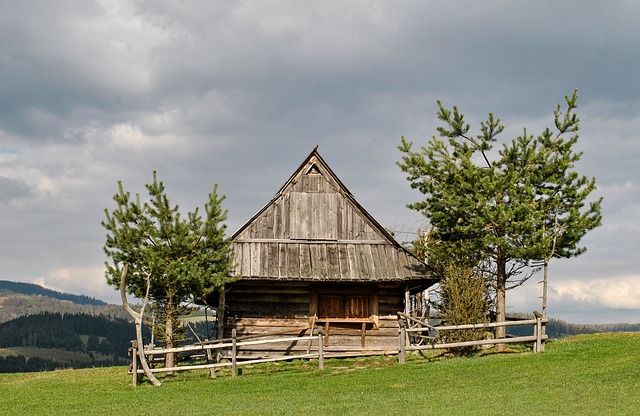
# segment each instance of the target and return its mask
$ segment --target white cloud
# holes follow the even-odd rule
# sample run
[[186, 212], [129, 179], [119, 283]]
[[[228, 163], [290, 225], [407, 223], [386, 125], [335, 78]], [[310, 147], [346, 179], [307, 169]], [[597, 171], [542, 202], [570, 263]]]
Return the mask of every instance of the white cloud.
[[592, 306], [596, 308], [611, 309], [631, 309], [640, 310], [640, 275], [628, 275], [624, 276], [596, 279], [559, 281], [549, 285], [551, 301], [560, 303], [567, 302], [583, 304]]
[[168, 134], [164, 134], [152, 136], [146, 134], [137, 126], [129, 124], [117, 124], [110, 129], [110, 134], [113, 146], [117, 150], [136, 152], [161, 149], [169, 151], [174, 148], [178, 148], [182, 140], [174, 135]]
[[93, 266], [89, 267], [68, 267], [51, 270], [44, 276], [40, 279], [38, 279], [37, 283], [49, 289], [75, 294], [81, 294], [112, 302], [117, 302], [119, 298], [119, 292], [115, 289], [107, 284], [104, 275], [104, 267]]

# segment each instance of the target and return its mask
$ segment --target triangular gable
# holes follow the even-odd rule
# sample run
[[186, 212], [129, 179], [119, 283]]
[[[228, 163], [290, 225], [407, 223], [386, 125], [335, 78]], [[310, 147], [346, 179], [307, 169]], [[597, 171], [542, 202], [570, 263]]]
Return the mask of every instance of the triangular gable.
[[307, 157], [304, 161], [276, 194], [274, 198], [232, 236], [232, 240], [244, 240], [253, 239], [333, 241], [383, 241], [393, 245], [400, 246], [395, 240], [358, 202], [321, 157], [316, 148]]
[[302, 281], [363, 282], [398, 282], [411, 280], [421, 285], [432, 285], [435, 281], [426, 265], [413, 256], [396, 241], [356, 200], [318, 153], [316, 147], [275, 195], [273, 199], [239, 229], [232, 237], [236, 266], [234, 275], [244, 279], [256, 279]]

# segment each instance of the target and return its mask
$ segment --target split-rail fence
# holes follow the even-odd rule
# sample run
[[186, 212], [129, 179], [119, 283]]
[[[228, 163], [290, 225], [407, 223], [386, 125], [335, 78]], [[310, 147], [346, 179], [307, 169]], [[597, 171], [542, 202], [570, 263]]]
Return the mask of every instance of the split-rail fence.
[[[192, 362], [205, 362], [200, 364], [177, 365], [172, 367], [150, 367], [151, 373], [167, 373], [179, 371], [208, 369], [214, 378], [216, 369], [230, 367], [232, 377], [238, 376], [238, 366], [269, 362], [284, 361], [299, 359], [317, 359], [319, 369], [323, 369], [325, 356], [323, 331], [320, 327], [316, 335], [289, 337], [283, 336], [267, 339], [255, 339], [257, 336], [236, 336], [236, 330], [232, 329], [232, 337], [228, 338], [201, 342], [186, 346], [171, 348], [159, 348], [144, 346], [143, 354], [152, 362], [163, 361], [162, 356], [171, 353], [186, 353]], [[548, 320], [539, 316], [533, 319], [492, 323], [445, 326], [434, 326], [399, 312], [400, 320], [398, 351], [380, 350], [380, 354], [397, 354], [399, 364], [405, 364], [407, 351], [419, 351], [429, 349], [445, 349], [462, 347], [514, 343], [533, 343], [533, 352], [540, 352], [544, 350], [544, 342], [549, 338], [544, 332], [544, 325]], [[438, 334], [442, 332], [471, 329], [485, 329], [520, 325], [534, 325], [534, 335], [449, 343], [441, 343], [436, 336], [430, 336], [429, 332]], [[238, 359], [238, 349], [242, 347], [281, 342], [308, 342], [307, 354], [271, 356], [267, 358], [247, 359]], [[133, 340], [131, 350], [132, 364], [130, 368], [134, 387], [138, 384], [140, 376], [146, 373], [139, 365], [139, 345]], [[371, 355], [373, 351], [367, 350], [365, 355]], [[224, 359], [213, 359], [220, 356]], [[359, 355], [351, 353], [347, 356]]]
[[[488, 323], [442, 326], [432, 326], [425, 322], [400, 312], [397, 314], [402, 318], [400, 327], [398, 359], [400, 364], [404, 364], [407, 351], [418, 351], [430, 349], [448, 349], [473, 346], [494, 345], [512, 343], [533, 343], [533, 352], [544, 352], [544, 343], [548, 338], [544, 329], [548, 319], [536, 314], [534, 319]], [[524, 336], [500, 338], [491, 338], [471, 341], [442, 343], [437, 341], [441, 332], [474, 329], [484, 329], [523, 325], [533, 325], [534, 334], [530, 336]], [[429, 340], [426, 342], [409, 342], [412, 334], [414, 340]], [[430, 336], [428, 332], [435, 332], [437, 336]], [[423, 335], [426, 331], [428, 335]]]

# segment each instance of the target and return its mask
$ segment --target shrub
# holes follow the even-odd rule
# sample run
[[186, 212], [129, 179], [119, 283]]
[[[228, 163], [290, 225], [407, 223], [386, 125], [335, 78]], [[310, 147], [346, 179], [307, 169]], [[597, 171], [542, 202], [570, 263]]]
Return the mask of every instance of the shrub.
[[[440, 286], [440, 302], [436, 305], [443, 320], [449, 325], [477, 324], [486, 322], [490, 305], [486, 281], [469, 267], [451, 263], [443, 268], [443, 274]], [[441, 340], [446, 343], [471, 341], [483, 339], [485, 333], [484, 329], [465, 329], [467, 330], [446, 331], [441, 334]], [[475, 350], [477, 346], [467, 346], [449, 349], [451, 353], [458, 355], [466, 355]]]

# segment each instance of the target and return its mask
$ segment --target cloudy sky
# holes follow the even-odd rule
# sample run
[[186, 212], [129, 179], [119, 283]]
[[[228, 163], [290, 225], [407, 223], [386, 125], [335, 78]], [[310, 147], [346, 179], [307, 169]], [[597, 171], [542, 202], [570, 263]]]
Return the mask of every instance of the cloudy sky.
[[[640, 4], [633, 1], [399, 1], [185, 1], [0, 1], [0, 279], [39, 283], [57, 290], [81, 293], [115, 302], [118, 294], [103, 281], [104, 231], [100, 225], [120, 178], [128, 191], [142, 192], [154, 169], [167, 186], [170, 198], [186, 212], [204, 203], [215, 181], [226, 198], [231, 234], [267, 202], [315, 146], [364, 208], [402, 239], [424, 223], [420, 216], [404, 207], [419, 198], [395, 163], [402, 157], [397, 149], [401, 135], [423, 145], [436, 133], [436, 100], [460, 107], [474, 127], [492, 111], [507, 127], [501, 138], [509, 140], [526, 128], [533, 134], [552, 124], [552, 109], [577, 87], [579, 94], [581, 173], [598, 178], [597, 196], [603, 196], [604, 224], [582, 240], [589, 250], [579, 258], [551, 263], [549, 315], [574, 322], [640, 322], [640, 273], [635, 262], [640, 243], [640, 46]], [[508, 310], [529, 312], [540, 307], [540, 276], [535, 276], [526, 285], [507, 294]]]

